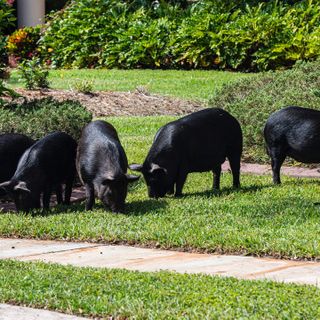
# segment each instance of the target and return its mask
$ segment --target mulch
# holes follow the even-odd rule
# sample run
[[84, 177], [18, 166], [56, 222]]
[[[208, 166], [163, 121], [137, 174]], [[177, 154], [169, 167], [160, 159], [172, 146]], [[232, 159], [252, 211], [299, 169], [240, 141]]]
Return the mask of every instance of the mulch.
[[184, 115], [189, 114], [195, 111], [199, 111], [205, 107], [203, 103], [195, 101], [187, 100], [153, 94], [139, 90], [132, 92], [123, 92], [101, 91], [86, 94], [71, 90], [57, 90], [47, 89], [49, 90], [34, 91], [22, 89], [17, 89], [15, 90], [28, 100], [51, 97], [59, 101], [72, 100], [78, 101], [85, 106], [88, 110], [92, 112], [95, 117], [108, 116], [143, 116], [166, 115]]

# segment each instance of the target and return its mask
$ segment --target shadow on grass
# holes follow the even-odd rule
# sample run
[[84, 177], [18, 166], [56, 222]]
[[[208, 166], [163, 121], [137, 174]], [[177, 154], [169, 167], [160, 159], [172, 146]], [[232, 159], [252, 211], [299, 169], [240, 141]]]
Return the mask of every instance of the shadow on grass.
[[[167, 202], [164, 200], [147, 199], [143, 200], [127, 202], [126, 201], [125, 210], [123, 213], [115, 213], [113, 214], [136, 215], [141, 215], [154, 212], [156, 210], [165, 208], [167, 206]], [[42, 215], [68, 214], [81, 213], [85, 212], [85, 208], [84, 203], [75, 203], [70, 206], [62, 205], [57, 206], [46, 212]], [[112, 211], [105, 208], [105, 207], [101, 202], [97, 202], [93, 207], [93, 211], [97, 210], [101, 210], [107, 213], [112, 213]], [[86, 212], [90, 215], [90, 210]]]
[[196, 192], [187, 193], [183, 194], [182, 198], [189, 197], [197, 196], [208, 197], [215, 197], [226, 196], [233, 193], [244, 193], [260, 191], [264, 189], [272, 187], [273, 185], [271, 182], [270, 184], [260, 185], [245, 186], [238, 188], [229, 187], [222, 188], [222, 189], [218, 191], [212, 190], [208, 190]]

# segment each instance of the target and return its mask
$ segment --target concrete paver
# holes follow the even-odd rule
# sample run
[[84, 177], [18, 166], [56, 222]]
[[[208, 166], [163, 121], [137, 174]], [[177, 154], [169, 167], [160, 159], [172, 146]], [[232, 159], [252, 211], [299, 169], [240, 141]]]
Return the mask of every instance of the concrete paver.
[[9, 304], [0, 304], [0, 320], [44, 320], [42, 319], [51, 320], [83, 320], [87, 318], [73, 316], [51, 311], [45, 310], [35, 309], [26, 307], [7, 305]]
[[[281, 169], [281, 175], [286, 175], [294, 177], [307, 178], [320, 178], [320, 175], [319, 168], [312, 168], [314, 169], [293, 166], [289, 167], [290, 166], [282, 166]], [[265, 175], [267, 174], [272, 175], [271, 165], [266, 165], [250, 163], [241, 163], [241, 173], [245, 173], [261, 175]], [[225, 171], [230, 171], [230, 166], [228, 161], [224, 161], [226, 162], [222, 165], [222, 170]]]
[[121, 268], [131, 270], [157, 272], [155, 271], [166, 270], [181, 273], [202, 273], [210, 275], [231, 276], [243, 279], [267, 279], [282, 282], [291, 282], [301, 284], [312, 284], [320, 287], [320, 262], [284, 260], [267, 258], [259, 258], [246, 256], [203, 254], [153, 249], [124, 246], [119, 246], [84, 243], [75, 243], [60, 241], [48, 241], [5, 239], [0, 239], [0, 258], [11, 258], [23, 261], [39, 261], [84, 267]]
[[97, 244], [79, 243], [51, 241], [34, 240], [14, 239], [0, 239], [0, 259], [13, 258], [22, 258], [25, 256], [36, 255], [53, 252], [57, 252], [62, 251], [62, 252], [69, 251], [75, 249], [93, 247]]

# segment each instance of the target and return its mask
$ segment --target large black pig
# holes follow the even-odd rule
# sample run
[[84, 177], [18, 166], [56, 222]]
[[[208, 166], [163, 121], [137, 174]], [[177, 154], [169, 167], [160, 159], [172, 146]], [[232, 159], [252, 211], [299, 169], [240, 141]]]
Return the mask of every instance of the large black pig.
[[19, 160], [26, 149], [28, 149], [34, 142], [32, 139], [22, 134], [12, 133], [6, 133], [0, 135], [0, 183], [5, 181], [10, 180], [16, 170]]
[[218, 190], [220, 186], [221, 165], [228, 157], [233, 176], [233, 187], [239, 187], [240, 161], [242, 150], [242, 133], [240, 125], [236, 119], [227, 112], [219, 108], [210, 108], [199, 111], [167, 124], [158, 130], [150, 150], [142, 166], [136, 164], [130, 165], [131, 170], [136, 170], [142, 172], [147, 183], [149, 196], [156, 198], [175, 193], [175, 196], [181, 196], [183, 187], [188, 173], [197, 172], [213, 171], [214, 177], [213, 188]]
[[125, 199], [127, 195], [127, 189], [128, 183], [139, 179], [139, 176], [129, 175], [127, 171], [128, 164], [126, 155], [118, 137], [116, 130], [112, 125], [104, 121], [98, 120], [90, 123], [84, 127], [79, 143], [76, 162], [78, 173], [82, 182], [85, 186], [86, 192], [86, 210], [91, 210], [94, 204], [95, 193], [107, 208], [109, 208], [114, 212], [124, 212]]
[[273, 181], [276, 185], [281, 183], [280, 176], [280, 169], [286, 157], [288, 156], [300, 162], [307, 163], [320, 163], [320, 111], [294, 106], [289, 106], [271, 114], [266, 123], [264, 130], [264, 135], [268, 154], [271, 158], [271, 162], [273, 175]]
[[[48, 210], [52, 191], [56, 191], [58, 203], [62, 203], [69, 204], [71, 195], [74, 178], [76, 173], [75, 162], [77, 144], [75, 140], [67, 134], [62, 132], [53, 132], [38, 141], [23, 153], [16, 170], [11, 180], [0, 184], [0, 188], [4, 188], [13, 198], [18, 211], [28, 211], [34, 208], [40, 208], [40, 198], [42, 192], [43, 194], [43, 207]], [[65, 200], [62, 199], [62, 186], [65, 182]]]

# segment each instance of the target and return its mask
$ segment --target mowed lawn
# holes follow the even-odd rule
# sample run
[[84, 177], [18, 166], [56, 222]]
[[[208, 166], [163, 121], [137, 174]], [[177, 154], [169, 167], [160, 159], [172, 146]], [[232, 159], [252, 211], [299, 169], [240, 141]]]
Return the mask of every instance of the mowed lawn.
[[[124, 243], [165, 248], [177, 248], [181, 250], [196, 250], [202, 252], [222, 252], [297, 258], [320, 258], [320, 208], [317, 204], [320, 200], [320, 185], [317, 180], [290, 178], [283, 177], [283, 185], [273, 186], [271, 176], [242, 175], [242, 189], [233, 190], [231, 173], [224, 173], [221, 180], [221, 194], [211, 193], [212, 181], [211, 173], [189, 174], [184, 190], [184, 197], [178, 199], [170, 197], [157, 200], [148, 198], [145, 184], [143, 179], [131, 186], [127, 199], [126, 214], [116, 214], [105, 211], [99, 202], [92, 212], [84, 212], [84, 204], [76, 204], [69, 207], [59, 207], [44, 215], [36, 214], [0, 213], [0, 236], [51, 239], [84, 240], [112, 243], [124, 242]], [[117, 129], [130, 163], [141, 162], [148, 151], [157, 128], [175, 117], [125, 117], [108, 119]]]
[[66, 267], [53, 264], [35, 263], [25, 263], [14, 261], [0, 261], [0, 303], [8, 302], [41, 308], [56, 310], [69, 313], [108, 319], [255, 319], [320, 319], [320, 290], [314, 286], [305, 286], [264, 281], [248, 281], [200, 275], [177, 274], [166, 272], [153, 273], [87, 268]]
[[[219, 89], [224, 83], [238, 79], [250, 75], [241, 73], [218, 71], [192, 70], [191, 71], [171, 70], [140, 70], [92, 69], [88, 70], [84, 69], [78, 70], [51, 70], [49, 75], [50, 87], [58, 89], [73, 89], [84, 81], [91, 83], [94, 91], [133, 91], [140, 87], [147, 92], [178, 97], [179, 98], [206, 101], [212, 97], [217, 89]], [[14, 87], [19, 87], [23, 86], [23, 82], [19, 81], [20, 77], [18, 71], [13, 71], [8, 83]]]

